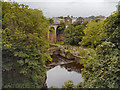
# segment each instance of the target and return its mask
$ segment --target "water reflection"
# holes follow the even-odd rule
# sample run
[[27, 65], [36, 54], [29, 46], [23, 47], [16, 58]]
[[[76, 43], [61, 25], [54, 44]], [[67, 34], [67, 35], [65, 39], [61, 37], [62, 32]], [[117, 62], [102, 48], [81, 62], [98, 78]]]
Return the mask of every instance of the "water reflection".
[[78, 72], [76, 73], [81, 73], [81, 69], [83, 66], [79, 64], [75, 63], [77, 62], [71, 62], [73, 63], [63, 64], [59, 66], [66, 68], [65, 69], [70, 72], [73, 71]]
[[82, 76], [80, 72], [82, 71], [80, 70], [82, 67], [81, 65], [76, 63], [77, 62], [67, 62], [69, 61], [64, 58], [59, 56], [54, 56], [52, 57], [54, 62], [51, 64], [50, 63], [51, 70], [50, 68], [47, 72], [47, 78], [46, 83], [48, 88], [53, 85], [53, 86], [57, 86], [59, 88], [63, 87], [61, 86], [65, 84], [63, 83], [69, 80], [72, 80], [76, 86], [79, 82], [83, 82], [83, 80]]

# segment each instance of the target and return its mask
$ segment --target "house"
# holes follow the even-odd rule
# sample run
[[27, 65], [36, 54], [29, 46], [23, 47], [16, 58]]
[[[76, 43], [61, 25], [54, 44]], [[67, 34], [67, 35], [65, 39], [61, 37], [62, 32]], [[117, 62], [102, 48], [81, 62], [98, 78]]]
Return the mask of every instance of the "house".
[[84, 22], [84, 18], [80, 17], [78, 17], [76, 21], [76, 22], [83, 23]]
[[53, 19], [55, 25], [56, 24], [60, 24], [60, 19], [56, 17], [51, 18]]
[[106, 17], [101, 15], [100, 16], [96, 16], [95, 19], [96, 21], [96, 19], [100, 19], [102, 21], [106, 19]]
[[65, 23], [70, 24], [72, 24], [72, 20], [69, 16], [68, 14], [68, 16], [64, 18], [65, 22]]

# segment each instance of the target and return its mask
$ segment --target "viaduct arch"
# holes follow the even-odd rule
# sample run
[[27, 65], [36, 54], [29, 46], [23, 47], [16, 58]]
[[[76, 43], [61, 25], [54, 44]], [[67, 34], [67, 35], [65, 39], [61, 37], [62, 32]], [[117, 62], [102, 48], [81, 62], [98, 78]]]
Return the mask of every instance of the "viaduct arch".
[[63, 41], [64, 40], [63, 33], [65, 31], [58, 31], [59, 25], [60, 24], [54, 24], [49, 26], [49, 30], [46, 37], [47, 39], [47, 41], [52, 42]]
[[52, 42], [56, 42], [56, 33], [58, 25], [54, 24], [56, 25], [51, 25], [49, 26], [49, 30], [47, 34], [47, 41]]

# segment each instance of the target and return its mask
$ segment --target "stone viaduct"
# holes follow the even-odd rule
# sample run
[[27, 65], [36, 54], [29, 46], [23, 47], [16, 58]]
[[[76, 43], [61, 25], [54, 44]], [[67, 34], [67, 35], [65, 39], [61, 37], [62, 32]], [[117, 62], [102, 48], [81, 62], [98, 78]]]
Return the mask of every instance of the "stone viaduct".
[[65, 31], [59, 31], [58, 33], [58, 30], [59, 24], [54, 24], [49, 26], [49, 30], [46, 36], [47, 41], [52, 42], [63, 41], [64, 39], [63, 32]]
[[94, 20], [99, 19], [103, 21], [105, 18], [106, 17], [99, 15], [101, 16], [96, 16], [95, 19], [94, 19], [90, 17], [83, 18], [81, 17], [76, 18], [74, 17], [69, 17], [69, 16], [63, 19], [55, 18], [57, 17], [52, 18], [54, 22], [54, 24], [49, 26], [49, 29], [47, 30], [49, 30], [46, 36], [47, 41], [51, 42], [55, 42], [62, 41], [65, 39], [63, 35], [64, 31], [65, 30], [60, 31], [62, 30], [58, 29], [59, 27], [60, 21], [62, 21], [66, 23], [66, 27], [64, 28], [67, 28], [69, 24], [71, 24], [75, 22], [77, 22], [82, 23], [88, 21], [86, 22], [96, 21]]

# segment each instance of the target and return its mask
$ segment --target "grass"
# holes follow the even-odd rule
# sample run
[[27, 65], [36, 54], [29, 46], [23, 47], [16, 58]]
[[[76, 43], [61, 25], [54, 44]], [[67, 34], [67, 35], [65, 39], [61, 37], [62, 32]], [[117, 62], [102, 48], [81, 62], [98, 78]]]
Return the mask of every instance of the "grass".
[[59, 41], [61, 42], [52, 42], [51, 44], [63, 45], [64, 45], [64, 41]]

